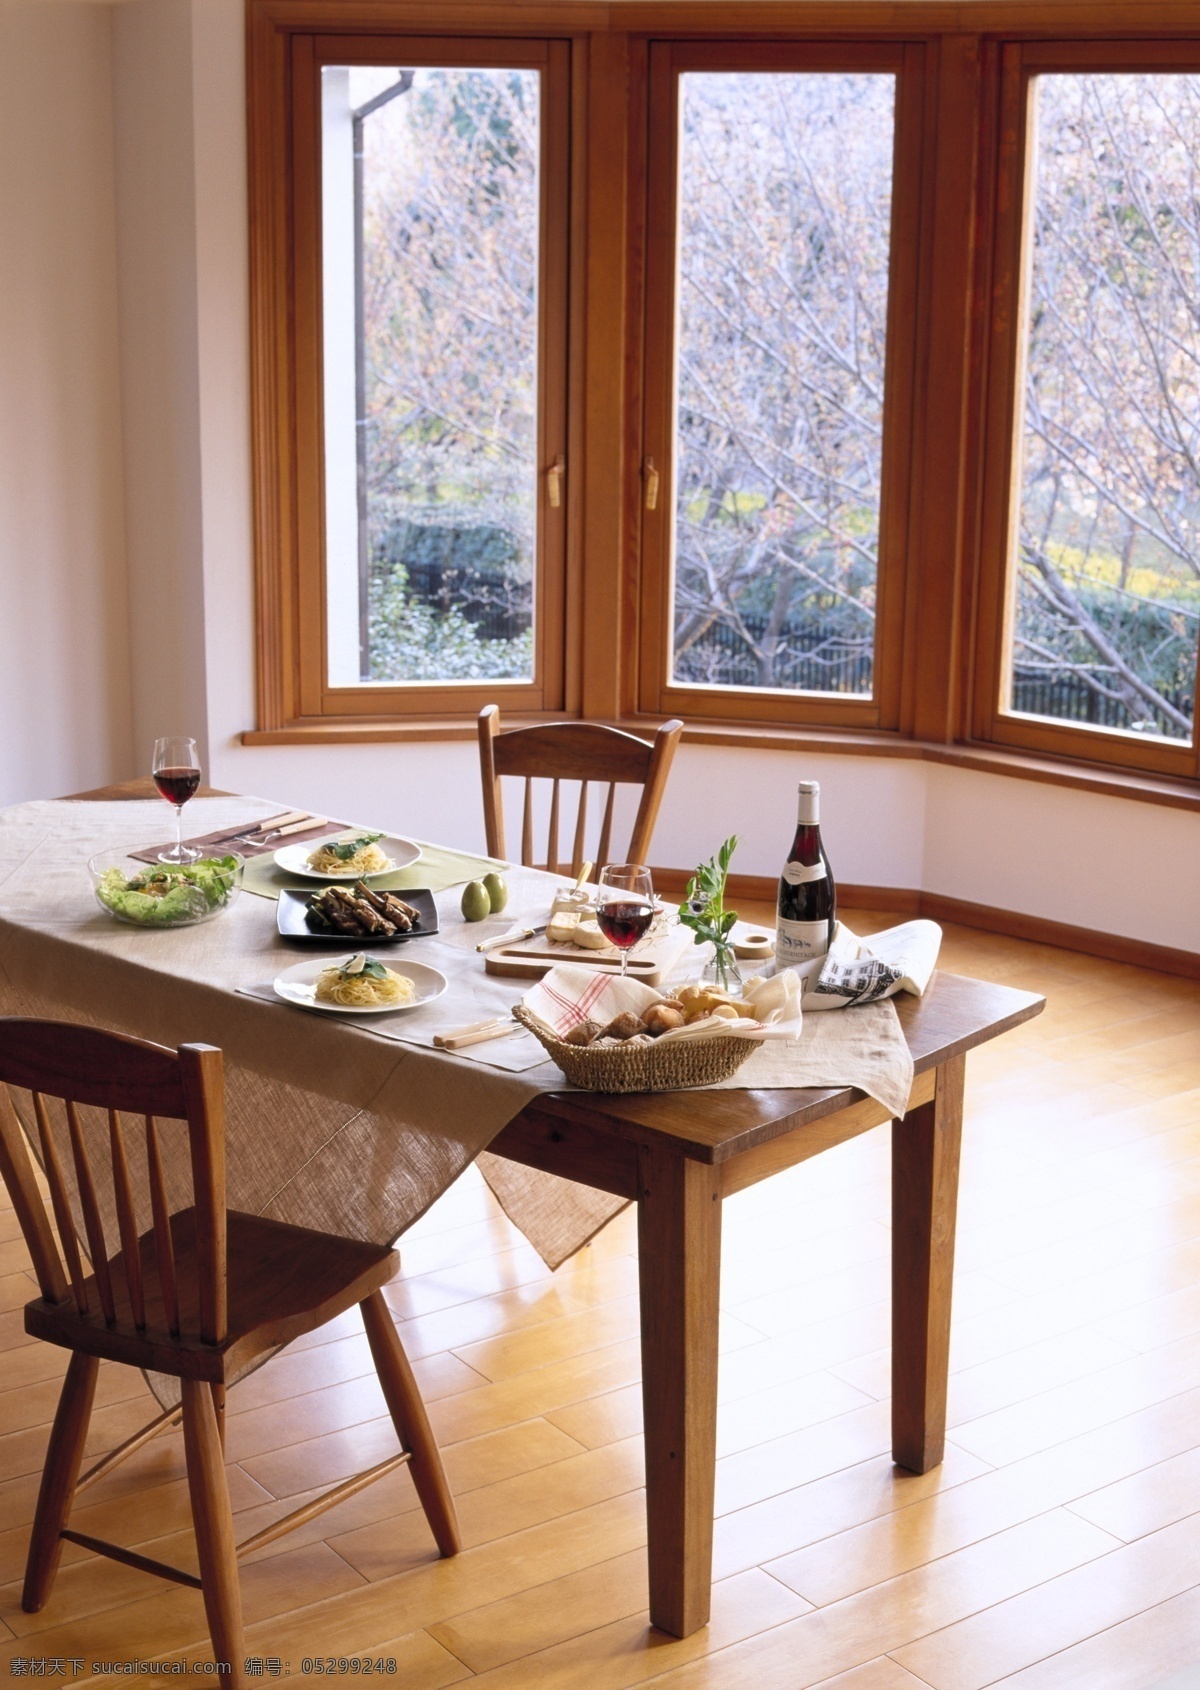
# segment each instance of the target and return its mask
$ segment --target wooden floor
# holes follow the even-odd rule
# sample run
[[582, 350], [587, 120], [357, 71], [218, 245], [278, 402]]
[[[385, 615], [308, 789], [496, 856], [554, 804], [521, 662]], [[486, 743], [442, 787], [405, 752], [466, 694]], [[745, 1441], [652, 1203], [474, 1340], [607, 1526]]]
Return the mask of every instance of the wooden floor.
[[[468, 1682], [508, 1690], [611, 1690], [654, 1682], [678, 1690], [782, 1690], [834, 1683], [848, 1690], [972, 1690], [998, 1682], [1028, 1690], [1141, 1690], [1200, 1657], [1200, 985], [960, 929], [946, 932], [944, 966], [1047, 993], [1048, 1013], [970, 1059], [946, 1463], [924, 1478], [897, 1473], [888, 1459], [888, 1146], [885, 1132], [869, 1133], [726, 1204], [723, 1352], [713, 1622], [683, 1643], [647, 1629], [639, 1419], [635, 1230], [627, 1213], [574, 1261], [551, 1276], [470, 1172], [403, 1241], [404, 1272], [390, 1296], [444, 1449], [468, 1548], [456, 1561], [439, 1561], [403, 1471], [253, 1558], [242, 1573], [251, 1652], [300, 1676], [306, 1656], [394, 1657], [405, 1690]], [[95, 1662], [153, 1656], [209, 1660], [200, 1597], [67, 1547], [54, 1597], [40, 1616], [20, 1612], [19, 1582], [40, 1465], [63, 1363], [58, 1352], [23, 1337], [19, 1307], [33, 1291], [12, 1213], [0, 1215], [0, 1671], [18, 1658], [66, 1661], [68, 1682], [85, 1683]], [[357, 1316], [290, 1351], [230, 1395], [230, 1478], [241, 1537], [295, 1506], [305, 1493], [391, 1453], [391, 1436]], [[172, 1434], [84, 1497], [72, 1525], [192, 1565], [180, 1440]], [[91, 1443], [99, 1452], [146, 1419], [152, 1403], [139, 1375], [104, 1364]]]

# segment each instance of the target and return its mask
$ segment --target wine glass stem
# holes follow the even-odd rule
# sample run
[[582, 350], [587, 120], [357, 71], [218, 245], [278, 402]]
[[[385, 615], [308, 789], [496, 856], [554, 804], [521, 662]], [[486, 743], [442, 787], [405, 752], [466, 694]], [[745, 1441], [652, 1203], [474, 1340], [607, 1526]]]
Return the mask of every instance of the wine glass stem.
[[176, 861], [182, 860], [183, 855], [182, 832], [182, 821], [183, 807], [180, 803], [175, 805], [176, 813], [177, 830], [176, 847]]

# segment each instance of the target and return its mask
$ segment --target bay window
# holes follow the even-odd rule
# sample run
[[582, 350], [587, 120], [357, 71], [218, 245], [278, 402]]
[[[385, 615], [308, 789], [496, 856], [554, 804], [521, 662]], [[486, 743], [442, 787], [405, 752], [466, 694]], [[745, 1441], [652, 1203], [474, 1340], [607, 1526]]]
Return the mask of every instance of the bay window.
[[1200, 566], [1200, 40], [1047, 38], [1043, 9], [979, 1], [966, 34], [960, 6], [922, 7], [919, 30], [834, 4], [811, 25], [795, 7], [678, 0], [675, 5], [458, 7], [389, 0], [348, 10], [322, 0], [249, 0], [253, 306], [260, 669], [258, 739], [467, 732], [479, 704], [497, 699], [508, 717], [589, 716], [631, 724], [678, 713], [699, 732], [839, 735], [1071, 760], [1195, 782]]

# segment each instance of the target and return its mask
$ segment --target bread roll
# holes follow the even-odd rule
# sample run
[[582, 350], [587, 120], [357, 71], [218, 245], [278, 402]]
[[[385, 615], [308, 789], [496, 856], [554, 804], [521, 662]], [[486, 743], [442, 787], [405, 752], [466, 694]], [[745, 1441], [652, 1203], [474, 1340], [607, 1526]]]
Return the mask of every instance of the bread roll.
[[602, 1029], [597, 1037], [626, 1040], [646, 1031], [646, 1025], [640, 1018], [631, 1012], [623, 1012]]
[[564, 1037], [564, 1042], [574, 1046], [586, 1047], [594, 1042], [600, 1031], [599, 1024], [592, 1020], [586, 1020], [570, 1030]]
[[665, 1032], [684, 1025], [684, 1015], [681, 1009], [667, 1003], [652, 1004], [644, 1013], [645, 1028], [655, 1037]]

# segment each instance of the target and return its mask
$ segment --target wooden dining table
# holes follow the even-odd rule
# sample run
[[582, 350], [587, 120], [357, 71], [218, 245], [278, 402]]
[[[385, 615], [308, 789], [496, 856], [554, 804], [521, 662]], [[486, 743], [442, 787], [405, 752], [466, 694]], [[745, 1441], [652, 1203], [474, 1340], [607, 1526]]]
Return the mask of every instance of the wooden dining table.
[[[491, 1141], [489, 1152], [637, 1201], [639, 1281], [651, 1622], [681, 1638], [707, 1624], [710, 1608], [715, 1475], [721, 1225], [724, 1199], [890, 1120], [884, 1106], [852, 1089], [698, 1091], [612, 1096], [574, 1092], [541, 1095]], [[920, 1474], [941, 1463], [944, 1448], [952, 1283], [966, 1052], [1040, 1013], [1045, 999], [1031, 993], [938, 971], [921, 999], [902, 994], [895, 1003], [914, 1060], [915, 1076], [906, 1114], [892, 1123], [892, 1452], [897, 1465]]]
[[[894, 1001], [915, 1065], [907, 1112], [893, 1121], [884, 1106], [854, 1088], [689, 1091], [618, 1096], [569, 1091], [539, 1094], [487, 1146], [496, 1155], [631, 1200], [637, 1204], [643, 1413], [645, 1438], [650, 1620], [661, 1630], [683, 1638], [707, 1624], [710, 1610], [715, 1478], [721, 1229], [723, 1200], [865, 1132], [892, 1123], [892, 1454], [897, 1466], [922, 1474], [941, 1462], [944, 1450], [952, 1285], [966, 1053], [1039, 1014], [1046, 1000], [1033, 993], [937, 971], [921, 999], [903, 993]], [[149, 797], [149, 782], [137, 781], [73, 795], [77, 800]]]

